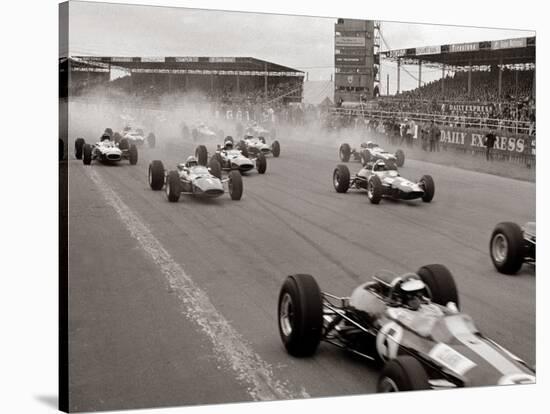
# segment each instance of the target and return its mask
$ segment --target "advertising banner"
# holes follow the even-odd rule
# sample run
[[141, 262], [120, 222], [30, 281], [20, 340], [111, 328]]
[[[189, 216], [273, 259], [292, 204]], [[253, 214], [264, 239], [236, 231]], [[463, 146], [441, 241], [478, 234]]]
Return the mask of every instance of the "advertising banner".
[[424, 47], [417, 47], [416, 50], [416, 55], [421, 55], [440, 54], [441, 52], [441, 46], [428, 46]]
[[406, 49], [400, 49], [396, 50], [392, 50], [388, 52], [389, 57], [395, 58], [393, 57], [400, 57], [405, 56], [406, 52]]
[[358, 37], [340, 36], [336, 36], [335, 39], [335, 45], [336, 47], [343, 46], [364, 47], [366, 45], [364, 37]]
[[495, 50], [497, 49], [518, 48], [522, 47], [526, 47], [527, 43], [527, 38], [518, 38], [514, 39], [509, 39], [492, 41], [491, 44], [491, 49]]
[[[519, 155], [535, 155], [535, 137], [521, 134], [515, 134], [511, 132], [493, 130], [492, 132], [496, 135], [496, 141], [494, 146], [494, 150]], [[448, 128], [440, 128], [441, 134], [440, 142], [445, 145], [462, 147], [468, 149], [485, 148], [485, 136], [488, 131], [466, 129]]]
[[365, 66], [366, 64], [366, 59], [365, 57], [357, 56], [344, 56], [340, 55], [335, 57], [335, 64], [338, 65], [348, 65], [361, 66]]
[[478, 42], [474, 42], [472, 43], [451, 44], [449, 50], [451, 52], [466, 52], [475, 51], [479, 50], [479, 44]]

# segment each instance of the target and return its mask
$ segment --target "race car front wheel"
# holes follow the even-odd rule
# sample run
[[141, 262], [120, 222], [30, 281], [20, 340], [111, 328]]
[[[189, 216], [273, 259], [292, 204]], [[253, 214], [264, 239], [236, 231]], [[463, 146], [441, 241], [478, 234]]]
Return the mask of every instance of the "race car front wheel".
[[237, 171], [233, 170], [229, 172], [228, 189], [232, 200], [240, 200], [242, 196], [243, 190], [243, 183], [241, 174]]
[[396, 163], [398, 167], [402, 167], [404, 164], [405, 160], [405, 156], [404, 152], [400, 149], [397, 149], [395, 155], [396, 159]]
[[383, 194], [383, 190], [382, 183], [379, 177], [373, 174], [370, 178], [367, 184], [367, 194], [369, 201], [373, 204], [379, 204], [382, 198]]
[[129, 161], [131, 165], [136, 165], [138, 161], [138, 150], [136, 145], [132, 143], [129, 149]]
[[288, 353], [297, 357], [306, 357], [314, 354], [321, 340], [323, 321], [322, 299], [321, 292], [317, 283], [311, 275], [303, 274], [295, 274], [287, 277], [280, 291], [278, 303], [278, 317], [280, 337]]
[[422, 197], [422, 201], [427, 203], [431, 202], [434, 196], [435, 190], [435, 184], [432, 177], [429, 175], [425, 175], [421, 177], [419, 181], [419, 185], [422, 187], [424, 191], [424, 195]]
[[492, 234], [490, 244], [490, 252], [492, 261], [496, 269], [501, 273], [513, 275], [517, 273], [520, 269], [524, 260], [524, 241], [523, 232], [520, 226], [512, 222], [502, 222], [496, 226]]
[[265, 156], [261, 153], [259, 153], [256, 160], [256, 166], [259, 174], [264, 174], [266, 171], [267, 166], [267, 162]]
[[448, 268], [440, 264], [432, 264], [421, 267], [417, 272], [417, 273], [429, 290], [432, 302], [445, 306], [450, 302], [454, 303], [458, 310], [460, 305], [458, 292], [454, 278]]
[[84, 166], [85, 165], [90, 165], [92, 160], [92, 146], [89, 144], [84, 144], [83, 147], [83, 152], [82, 157]]
[[348, 162], [350, 158], [351, 152], [351, 147], [346, 143], [342, 143], [339, 149], [339, 156], [341, 161], [344, 162]]
[[279, 142], [275, 140], [272, 144], [272, 153], [274, 157], [279, 157], [280, 155], [280, 146]]
[[411, 356], [410, 355], [400, 356], [386, 363], [380, 376], [377, 387], [377, 392], [393, 392], [419, 390], [426, 390], [430, 388], [429, 383], [429, 379], [425, 369], [418, 360]]
[[167, 177], [166, 182], [166, 193], [167, 197], [170, 202], [178, 202], [181, 194], [180, 184], [181, 184], [179, 176], [177, 171], [170, 171]]
[[345, 165], [339, 164], [335, 169], [333, 173], [333, 183], [335, 190], [339, 193], [345, 193], [349, 189], [350, 183], [350, 173], [348, 167]]
[[220, 179], [222, 175], [222, 171], [221, 166], [219, 162], [216, 158], [212, 157], [209, 162], [209, 166], [208, 167], [212, 175]]
[[85, 140], [82, 138], [77, 138], [75, 141], [75, 158], [80, 160], [81, 158], [82, 160], [83, 152], [83, 147], [85, 143]]
[[158, 160], [154, 160], [149, 164], [148, 177], [148, 181], [150, 186], [152, 190], [156, 191], [161, 190], [164, 185], [165, 172], [164, 167], [162, 161]]

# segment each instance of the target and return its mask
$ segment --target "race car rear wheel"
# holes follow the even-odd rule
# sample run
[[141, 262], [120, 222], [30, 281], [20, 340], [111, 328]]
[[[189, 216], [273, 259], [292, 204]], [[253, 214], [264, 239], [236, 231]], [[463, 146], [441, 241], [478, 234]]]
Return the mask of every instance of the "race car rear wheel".
[[138, 161], [138, 150], [136, 145], [132, 143], [129, 149], [129, 160], [131, 165], [136, 165]]
[[367, 194], [369, 201], [373, 204], [378, 204], [382, 198], [383, 194], [383, 188], [382, 183], [380, 179], [377, 175], [374, 175], [369, 178], [367, 185]]
[[492, 234], [490, 244], [490, 253], [492, 261], [496, 269], [501, 273], [513, 275], [518, 272], [523, 264], [525, 252], [525, 245], [522, 228], [515, 223], [509, 222], [503, 222], [496, 225]]
[[256, 160], [256, 167], [258, 171], [259, 174], [264, 174], [266, 171], [267, 166], [267, 162], [265, 156], [261, 153], [259, 153]]
[[181, 190], [180, 186], [181, 184], [179, 176], [177, 172], [173, 170], [169, 172], [166, 180], [166, 189], [165, 189], [167, 197], [170, 202], [177, 202], [179, 199], [181, 194]]
[[404, 152], [400, 149], [397, 149], [395, 153], [396, 161], [396, 163], [398, 167], [402, 167], [404, 164], [405, 160], [405, 156]]
[[435, 190], [435, 184], [432, 177], [429, 175], [425, 175], [420, 178], [420, 179], [418, 183], [424, 190], [424, 194], [422, 197], [422, 201], [427, 203], [431, 202], [434, 196]]
[[208, 153], [206, 147], [203, 145], [199, 145], [196, 149], [195, 151], [195, 155], [198, 161], [199, 166], [200, 165], [205, 166], [207, 165], [208, 157]]
[[351, 153], [351, 149], [348, 143], [342, 143], [339, 149], [339, 156], [341, 161], [344, 162], [348, 162], [350, 158]]
[[274, 157], [279, 157], [280, 155], [280, 145], [278, 141], [276, 139], [272, 144], [272, 152]]
[[147, 137], [148, 144], [150, 148], [154, 148], [156, 145], [156, 137], [154, 133], [150, 132]]
[[83, 152], [82, 157], [84, 166], [85, 165], [90, 165], [92, 160], [92, 146], [89, 144], [84, 144], [83, 147]]
[[83, 147], [85, 143], [85, 140], [82, 138], [77, 138], [75, 141], [75, 155], [76, 159], [82, 159], [83, 153]]
[[416, 359], [409, 355], [402, 355], [386, 363], [380, 376], [377, 386], [377, 392], [393, 392], [419, 390], [425, 390], [430, 389], [429, 380], [427, 373], [422, 364]]
[[232, 200], [240, 200], [242, 196], [243, 190], [243, 183], [241, 174], [237, 171], [233, 170], [229, 172], [228, 189]]
[[151, 188], [155, 191], [161, 190], [164, 185], [165, 173], [164, 167], [162, 161], [158, 160], [154, 160], [149, 164], [148, 175], [148, 182]]
[[221, 179], [222, 175], [222, 171], [221, 166], [217, 159], [213, 157], [212, 157], [209, 162], [209, 166], [208, 167], [210, 171], [211, 174], [220, 179]]
[[247, 158], [249, 157], [249, 152], [245, 141], [243, 140], [241, 140], [238, 145], [238, 149], [240, 150], [242, 155]]
[[113, 136], [113, 141], [114, 139], [115, 144], [119, 144], [121, 139], [121, 136], [119, 132], [115, 132]]
[[338, 193], [345, 193], [349, 189], [350, 183], [350, 173], [348, 168], [346, 165], [338, 164], [333, 173], [333, 183], [334, 187]]
[[126, 138], [121, 138], [119, 144], [119, 149], [122, 150], [126, 150], [130, 148], [129, 140]]
[[369, 151], [365, 150], [363, 152], [362, 150], [360, 155], [361, 161], [361, 163], [364, 167], [371, 159], [371, 155]]
[[445, 306], [450, 302], [453, 302], [456, 306], [458, 310], [460, 306], [458, 291], [453, 277], [451, 273], [444, 265], [438, 264], [432, 264], [421, 267], [417, 272], [417, 273], [429, 290], [432, 302]]
[[317, 283], [311, 275], [303, 274], [295, 274], [287, 277], [280, 291], [278, 303], [278, 322], [281, 339], [288, 353], [297, 357], [313, 356], [321, 340], [323, 321], [322, 295]]

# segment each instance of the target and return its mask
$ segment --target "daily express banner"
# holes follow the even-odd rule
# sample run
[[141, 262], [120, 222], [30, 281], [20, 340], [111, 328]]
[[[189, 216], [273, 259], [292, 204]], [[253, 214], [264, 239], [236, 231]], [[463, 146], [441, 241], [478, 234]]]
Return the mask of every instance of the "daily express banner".
[[[515, 134], [510, 132], [494, 130], [493, 132], [496, 136], [496, 141], [493, 149], [519, 155], [535, 155], [535, 137], [521, 134]], [[484, 142], [487, 131], [480, 131], [450, 128], [441, 128], [441, 135], [440, 142], [449, 145], [467, 148], [485, 148]]]

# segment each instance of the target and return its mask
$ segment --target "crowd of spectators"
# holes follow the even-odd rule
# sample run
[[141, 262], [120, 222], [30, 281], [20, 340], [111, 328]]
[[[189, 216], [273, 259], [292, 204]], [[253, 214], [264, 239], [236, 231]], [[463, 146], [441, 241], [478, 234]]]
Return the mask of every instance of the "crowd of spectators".
[[502, 97], [498, 99], [498, 74], [495, 70], [490, 72], [484, 71], [472, 72], [472, 89], [469, 95], [467, 90], [468, 76], [467, 72], [458, 72], [454, 75], [434, 81], [414, 90], [401, 93], [397, 96], [389, 98], [379, 98], [378, 103], [378, 109], [390, 113], [396, 113], [403, 118], [410, 117], [422, 119], [421, 115], [426, 116], [432, 116], [440, 123], [450, 126], [480, 128], [499, 128], [512, 131], [535, 134], [536, 116], [535, 100], [532, 92], [533, 82], [533, 71], [514, 71], [505, 69], [502, 73]]

